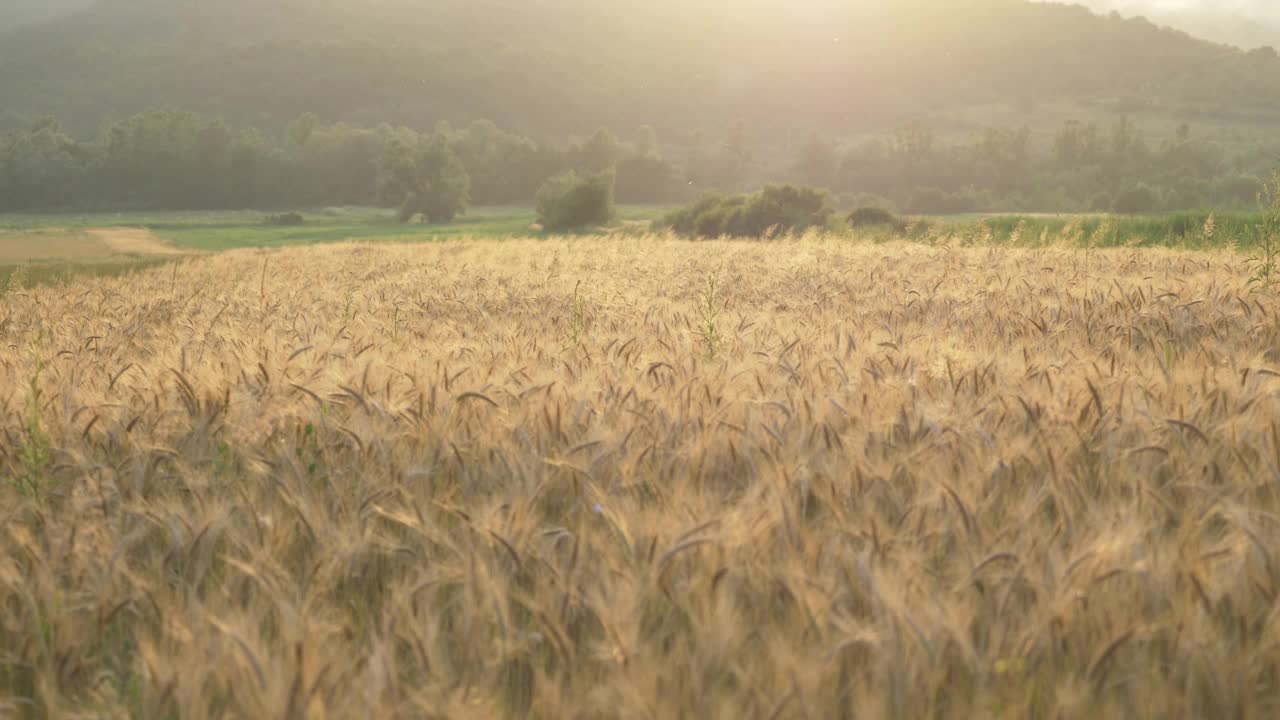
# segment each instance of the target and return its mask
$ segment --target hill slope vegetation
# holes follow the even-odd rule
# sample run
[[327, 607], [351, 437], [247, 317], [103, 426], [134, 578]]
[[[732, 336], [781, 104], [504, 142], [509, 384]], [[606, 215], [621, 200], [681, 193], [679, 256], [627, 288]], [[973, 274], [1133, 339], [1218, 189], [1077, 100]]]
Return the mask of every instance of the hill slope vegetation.
[[56, 114], [71, 128], [92, 129], [104, 115], [124, 116], [158, 104], [170, 104], [258, 126], [282, 126], [302, 112], [364, 124], [387, 122], [426, 127], [441, 119], [464, 123], [483, 116], [513, 130], [548, 137], [609, 127], [655, 126], [664, 133], [723, 127], [741, 118], [759, 132], [779, 134], [798, 129], [845, 133], [884, 129], [916, 116], [942, 116], [975, 106], [1004, 105], [1028, 110], [1062, 101], [1120, 110], [1176, 113], [1251, 123], [1272, 118], [1280, 90], [1280, 64], [1267, 49], [1245, 52], [1142, 21], [1095, 14], [1084, 7], [1005, 0], [954, 3], [935, 0], [805, 0], [780, 13], [773, 1], [745, 0], [733, 3], [619, 0], [605, 4], [586, 0], [435, 0], [429, 6], [410, 0], [100, 0], [90, 8], [4, 38], [0, 45], [0, 88], [11, 127], [43, 114]]

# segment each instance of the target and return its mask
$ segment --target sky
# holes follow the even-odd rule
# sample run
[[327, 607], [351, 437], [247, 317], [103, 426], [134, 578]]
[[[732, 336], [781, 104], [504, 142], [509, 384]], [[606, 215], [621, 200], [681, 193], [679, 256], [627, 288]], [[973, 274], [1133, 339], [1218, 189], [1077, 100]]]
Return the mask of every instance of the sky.
[[1083, 4], [1099, 10], [1118, 10], [1127, 15], [1142, 14], [1161, 16], [1200, 16], [1212, 14], [1231, 17], [1238, 22], [1260, 19], [1280, 21], [1280, 3], [1275, 0], [1078, 0]]
[[1273, 19], [1280, 19], [1280, 4], [1273, 0], [1090, 0], [1092, 4], [1102, 7], [1117, 7], [1123, 11], [1138, 12], [1146, 11], [1179, 13], [1180, 12], [1228, 14], [1236, 14], [1239, 19], [1258, 17]]

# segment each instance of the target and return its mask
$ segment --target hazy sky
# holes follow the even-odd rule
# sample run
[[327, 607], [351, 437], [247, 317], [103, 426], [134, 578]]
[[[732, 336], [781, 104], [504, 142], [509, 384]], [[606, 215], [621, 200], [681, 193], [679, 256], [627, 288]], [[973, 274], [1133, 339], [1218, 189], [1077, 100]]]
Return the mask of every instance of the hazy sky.
[[1275, 0], [1085, 0], [1084, 4], [1104, 9], [1117, 9], [1127, 13], [1171, 13], [1175, 14], [1188, 12], [1195, 14], [1210, 12], [1219, 15], [1234, 15], [1236, 20], [1245, 20], [1251, 17], [1259, 18], [1280, 19], [1280, 3]]
[[1162, 11], [1209, 10], [1217, 12], [1231, 12], [1274, 17], [1280, 15], [1280, 10], [1274, 0], [1086, 0], [1086, 4], [1109, 8], [1114, 7], [1133, 10], [1150, 9]]
[[1174, 26], [1194, 35], [1218, 41], [1249, 47], [1265, 44], [1280, 45], [1280, 0], [1075, 0], [1101, 11], [1118, 10], [1127, 15], [1145, 15], [1155, 21]]

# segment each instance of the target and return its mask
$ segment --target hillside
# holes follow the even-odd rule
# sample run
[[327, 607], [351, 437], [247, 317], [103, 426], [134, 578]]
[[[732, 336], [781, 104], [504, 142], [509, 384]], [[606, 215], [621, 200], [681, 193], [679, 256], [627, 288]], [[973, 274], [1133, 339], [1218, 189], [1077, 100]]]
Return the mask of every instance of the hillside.
[[742, 117], [757, 134], [767, 135], [810, 129], [845, 134], [882, 130], [921, 116], [947, 119], [974, 107], [1000, 106], [1033, 116], [1045, 103], [1087, 105], [1096, 109], [1177, 114], [1219, 122], [1248, 123], [1274, 119], [1280, 92], [1280, 65], [1272, 55], [1243, 52], [1138, 20], [1096, 15], [1082, 7], [999, 0], [959, 3], [934, 0], [873, 1], [803, 0], [780, 16], [773, 1], [739, 0], [728, 12], [720, 2], [663, 0], [436, 0], [431, 3], [395, 0], [101, 0], [89, 9], [27, 29], [0, 40], [0, 96], [7, 98], [1, 123], [14, 125], [44, 114], [58, 115], [74, 132], [90, 132], [106, 115], [123, 116], [160, 103], [175, 105], [266, 128], [279, 128], [302, 112], [367, 124], [390, 122], [426, 127], [443, 118], [461, 123], [483, 116], [516, 131], [547, 137], [586, 132], [603, 125], [625, 129], [649, 123], [668, 135], [725, 126]]

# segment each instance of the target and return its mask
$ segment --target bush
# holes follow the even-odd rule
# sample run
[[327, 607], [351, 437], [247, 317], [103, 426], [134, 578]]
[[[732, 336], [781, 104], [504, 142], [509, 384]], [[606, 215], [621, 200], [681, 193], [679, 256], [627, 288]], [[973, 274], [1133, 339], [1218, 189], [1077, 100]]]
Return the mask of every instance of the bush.
[[605, 224], [613, 220], [615, 213], [614, 199], [615, 173], [611, 170], [593, 174], [581, 175], [571, 170], [546, 181], [537, 193], [536, 204], [540, 224], [547, 232], [558, 232]]
[[636, 154], [623, 159], [617, 164], [615, 193], [618, 200], [625, 203], [662, 203], [670, 200], [678, 192], [677, 172], [670, 163], [655, 155], [644, 155]]
[[759, 238], [790, 233], [797, 234], [814, 227], [825, 227], [831, 213], [827, 205], [826, 191], [791, 185], [772, 185], [753, 195], [705, 195], [689, 206], [668, 215], [661, 223], [678, 233], [709, 238], [726, 236]]
[[1139, 214], [1150, 213], [1157, 209], [1159, 202], [1159, 196], [1152, 188], [1145, 184], [1141, 183], [1119, 193], [1116, 197], [1113, 207], [1114, 212], [1121, 214]]
[[267, 223], [274, 226], [299, 226], [305, 224], [305, 219], [300, 213], [294, 212], [269, 215], [267, 218]]
[[903, 224], [891, 211], [878, 207], [862, 207], [853, 211], [847, 218], [848, 223], [852, 228], [883, 226], [892, 226], [899, 229]]

